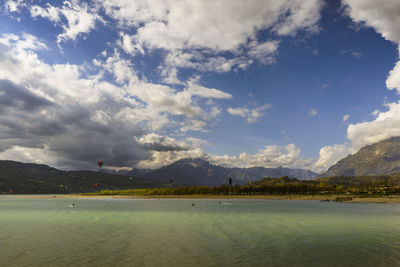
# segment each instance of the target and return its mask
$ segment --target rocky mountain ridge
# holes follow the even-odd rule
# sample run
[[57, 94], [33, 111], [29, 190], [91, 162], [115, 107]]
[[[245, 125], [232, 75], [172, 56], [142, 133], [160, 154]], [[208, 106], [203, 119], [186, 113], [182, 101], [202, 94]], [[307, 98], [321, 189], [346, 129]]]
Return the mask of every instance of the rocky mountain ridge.
[[285, 167], [271, 168], [256, 167], [246, 168], [230, 168], [214, 165], [203, 159], [182, 159], [170, 165], [154, 170], [148, 170], [144, 171], [139, 169], [133, 169], [129, 174], [129, 175], [143, 178], [149, 180], [167, 182], [171, 180], [176, 184], [195, 185], [216, 185], [227, 184], [230, 176], [235, 184], [245, 184], [249, 181], [253, 181], [261, 179], [264, 177], [278, 177], [287, 176], [292, 178], [305, 179], [315, 179], [319, 174], [308, 170], [283, 168]]
[[353, 176], [374, 175], [378, 175], [400, 173], [400, 136], [398, 137], [393, 137], [380, 142], [362, 147], [359, 151], [340, 160], [326, 171], [319, 177], [342, 176]]

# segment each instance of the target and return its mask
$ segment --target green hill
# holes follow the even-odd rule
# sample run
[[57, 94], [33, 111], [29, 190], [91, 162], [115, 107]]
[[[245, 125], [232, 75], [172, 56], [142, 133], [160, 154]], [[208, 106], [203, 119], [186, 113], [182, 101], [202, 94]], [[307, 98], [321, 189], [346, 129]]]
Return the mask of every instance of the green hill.
[[23, 163], [12, 161], [0, 161], [0, 193], [17, 193], [21, 194], [34, 193], [74, 193], [99, 191], [105, 189], [121, 189], [146, 188], [163, 187], [163, 184], [155, 181], [150, 181], [145, 179], [135, 178], [130, 179], [126, 176], [115, 175], [89, 171], [63, 171], [44, 165], [27, 163]]

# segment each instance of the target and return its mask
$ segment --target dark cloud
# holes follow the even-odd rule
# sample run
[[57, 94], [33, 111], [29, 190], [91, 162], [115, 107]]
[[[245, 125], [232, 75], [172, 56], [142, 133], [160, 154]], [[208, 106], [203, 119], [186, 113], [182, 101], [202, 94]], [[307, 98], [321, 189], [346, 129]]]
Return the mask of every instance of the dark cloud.
[[[56, 167], [68, 169], [90, 169], [97, 168], [96, 163], [100, 159], [104, 161], [106, 166], [120, 167], [125, 166], [133, 166], [141, 160], [150, 158], [151, 154], [148, 149], [137, 143], [132, 137], [145, 134], [143, 129], [136, 125], [127, 125], [119, 121], [108, 120], [104, 121], [92, 119], [97, 110], [89, 110], [78, 103], [68, 104], [55, 104], [30, 92], [27, 88], [7, 80], [0, 80], [0, 152], [15, 146], [34, 148], [43, 148], [54, 157]], [[118, 108], [118, 103], [112, 102], [110, 98], [105, 98], [110, 102], [104, 103], [98, 103], [100, 110], [104, 110], [103, 106], [113, 106]]]
[[176, 145], [169, 145], [158, 143], [154, 143], [150, 144], [143, 144], [140, 146], [147, 150], [160, 151], [158, 152], [175, 151], [186, 151], [190, 150], [190, 147], [188, 146]]
[[15, 108], [20, 110], [31, 111], [36, 110], [40, 108], [47, 107], [53, 105], [53, 103], [44, 98], [38, 96], [29, 91], [25, 86], [17, 85], [8, 80], [0, 80], [0, 111], [4, 112], [7, 107]]

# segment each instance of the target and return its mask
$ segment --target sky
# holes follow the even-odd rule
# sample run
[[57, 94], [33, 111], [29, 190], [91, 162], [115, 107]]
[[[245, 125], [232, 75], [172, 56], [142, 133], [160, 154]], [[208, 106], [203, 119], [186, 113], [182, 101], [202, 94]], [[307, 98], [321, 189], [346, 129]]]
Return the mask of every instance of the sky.
[[96, 169], [100, 159], [108, 169], [158, 168], [183, 158], [202, 158], [221, 166], [249, 167], [253, 166], [301, 168], [322, 172], [342, 158], [365, 146], [400, 134], [400, 63], [399, 56], [400, 34], [400, 0], [351, 0], [333, 1], [311, 0], [220, 0], [151, 0], [35, 1], [5, 0], [0, 5], [0, 159], [45, 164], [65, 170]]

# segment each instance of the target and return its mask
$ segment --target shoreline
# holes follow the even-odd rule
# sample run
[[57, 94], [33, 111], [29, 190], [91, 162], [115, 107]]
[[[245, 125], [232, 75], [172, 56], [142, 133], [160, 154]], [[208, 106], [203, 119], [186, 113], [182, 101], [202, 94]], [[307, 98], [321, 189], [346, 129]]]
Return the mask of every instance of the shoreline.
[[[100, 199], [106, 198], [119, 199], [249, 199], [272, 200], [319, 200], [336, 202], [335, 198], [345, 197], [342, 195], [333, 195], [329, 196], [317, 195], [153, 195], [149, 196], [127, 195], [94, 195], [72, 194], [65, 195], [51, 194], [46, 194], [42, 195], [36, 194], [0, 194], [0, 198], [6, 197], [9, 198], [63, 198]], [[350, 200], [339, 201], [339, 202], [352, 203], [400, 203], [400, 196], [396, 195], [397, 196], [381, 197], [367, 197], [347, 196], [353, 198]]]

